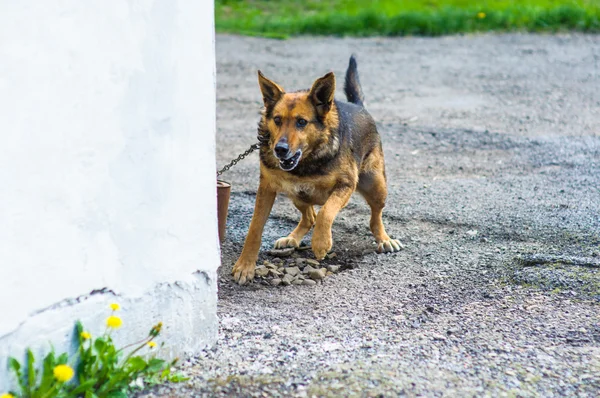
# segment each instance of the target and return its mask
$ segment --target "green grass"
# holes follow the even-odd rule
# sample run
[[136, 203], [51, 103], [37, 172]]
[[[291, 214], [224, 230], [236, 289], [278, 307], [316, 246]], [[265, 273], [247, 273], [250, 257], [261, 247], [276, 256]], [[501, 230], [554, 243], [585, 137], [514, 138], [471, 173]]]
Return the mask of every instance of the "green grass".
[[217, 31], [224, 32], [282, 38], [294, 35], [379, 36], [421, 35], [432, 36], [461, 33], [493, 31], [522, 31], [541, 32], [578, 31], [592, 33], [600, 33], [600, 0], [491, 0], [479, 1], [455, 0], [304, 0], [216, 0], [215, 7]]

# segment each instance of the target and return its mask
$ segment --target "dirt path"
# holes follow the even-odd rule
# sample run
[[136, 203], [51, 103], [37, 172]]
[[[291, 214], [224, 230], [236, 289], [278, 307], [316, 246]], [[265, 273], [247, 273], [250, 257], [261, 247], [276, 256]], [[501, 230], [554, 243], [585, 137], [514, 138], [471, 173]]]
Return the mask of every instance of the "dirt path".
[[[240, 163], [227, 177], [234, 186], [220, 282], [221, 333], [218, 346], [187, 362], [186, 371], [194, 376], [189, 383], [154, 393], [166, 396], [338, 396], [358, 395], [415, 396], [596, 396], [600, 395], [600, 120], [600, 36], [485, 35], [441, 38], [353, 39], [299, 39], [281, 41], [223, 36], [217, 38], [218, 80], [218, 165], [223, 164], [253, 143], [261, 100], [256, 81], [256, 68], [288, 89], [307, 88], [314, 79], [330, 70], [342, 77], [350, 53], [356, 53], [368, 108], [379, 123], [385, 151], [390, 194], [384, 220], [390, 233], [404, 242], [407, 249], [396, 255], [363, 254], [374, 247], [368, 228], [368, 208], [357, 196], [334, 223], [334, 249], [349, 268], [314, 287], [235, 286], [228, 275], [241, 249], [253, 208], [258, 178], [258, 157]], [[263, 238], [264, 249], [292, 229], [299, 216], [285, 198], [277, 201]]]

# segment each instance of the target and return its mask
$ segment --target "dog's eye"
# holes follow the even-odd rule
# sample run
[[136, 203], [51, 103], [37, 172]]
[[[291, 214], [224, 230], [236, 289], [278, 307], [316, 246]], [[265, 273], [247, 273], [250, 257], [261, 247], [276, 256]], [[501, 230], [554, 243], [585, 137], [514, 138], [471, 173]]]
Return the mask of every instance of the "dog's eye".
[[302, 128], [306, 126], [307, 125], [307, 121], [305, 119], [299, 118], [296, 123], [297, 127]]
[[273, 118], [273, 120], [277, 126], [280, 126], [282, 121], [281, 122], [281, 117], [277, 116]]

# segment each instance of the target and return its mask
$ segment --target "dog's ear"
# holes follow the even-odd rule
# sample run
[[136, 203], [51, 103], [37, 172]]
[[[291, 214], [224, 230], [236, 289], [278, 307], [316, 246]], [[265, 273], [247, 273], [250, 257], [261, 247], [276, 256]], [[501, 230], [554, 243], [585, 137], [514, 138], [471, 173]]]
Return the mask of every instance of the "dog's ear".
[[335, 77], [333, 72], [329, 72], [328, 74], [318, 79], [314, 82], [309, 94], [309, 97], [316, 109], [319, 116], [324, 116], [331, 108], [334, 99], [335, 89]]
[[260, 89], [262, 93], [264, 103], [266, 107], [272, 106], [284, 95], [284, 90], [278, 85], [274, 82], [265, 77], [259, 69], [258, 74], [258, 78]]

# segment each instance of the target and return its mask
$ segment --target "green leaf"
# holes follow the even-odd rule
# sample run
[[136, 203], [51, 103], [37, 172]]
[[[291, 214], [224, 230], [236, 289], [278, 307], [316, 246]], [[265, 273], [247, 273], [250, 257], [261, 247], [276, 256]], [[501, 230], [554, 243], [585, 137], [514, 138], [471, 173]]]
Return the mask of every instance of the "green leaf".
[[90, 379], [81, 384], [71, 392], [71, 395], [77, 395], [81, 394], [85, 392], [86, 393], [86, 397], [88, 396], [88, 392], [87, 390], [94, 386], [98, 380], [96, 379]]
[[38, 394], [42, 394], [46, 392], [50, 389], [53, 384], [54, 380], [53, 370], [56, 365], [56, 363], [54, 351], [47, 354], [43, 361], [42, 375], [42, 379], [39, 387], [37, 390]]
[[56, 364], [66, 364], [68, 361], [68, 354], [66, 353], [64, 353], [60, 355], [56, 361]]
[[155, 373], [163, 370], [166, 361], [161, 359], [154, 358], [149, 361], [147, 371], [149, 373]]
[[13, 357], [9, 357], [8, 359], [8, 363], [9, 369], [13, 370], [17, 375], [20, 371], [21, 366], [19, 362]]
[[138, 372], [145, 370], [148, 365], [144, 359], [139, 356], [129, 358], [128, 362], [131, 371]]
[[176, 373], [172, 375], [169, 375], [167, 379], [169, 382], [176, 383], [183, 382], [189, 380], [190, 378], [183, 375], [184, 374], [178, 373]]
[[161, 373], [161, 379], [164, 379], [169, 377], [171, 372], [170, 367], [166, 367]]
[[94, 343], [94, 347], [99, 354], [101, 355], [105, 349], [106, 345], [106, 342], [101, 338], [97, 338]]
[[26, 387], [25, 386], [21, 371], [21, 365], [15, 358], [11, 357], [9, 357], [8, 362], [8, 367], [14, 372], [16, 377], [18, 381], [19, 387], [23, 393]]
[[108, 393], [106, 397], [109, 398], [128, 398], [128, 395], [123, 391], [114, 391], [109, 393]]
[[53, 351], [50, 351], [46, 356], [43, 361], [43, 367], [44, 371], [48, 370], [52, 371], [56, 364], [55, 355]]
[[35, 361], [33, 352], [29, 349], [27, 349], [27, 382], [26, 395], [31, 396], [32, 394], [32, 389], [35, 385], [35, 372], [34, 363]]
[[21, 369], [21, 364], [16, 359], [12, 357], [8, 357], [8, 368], [11, 369], [20, 379]]

